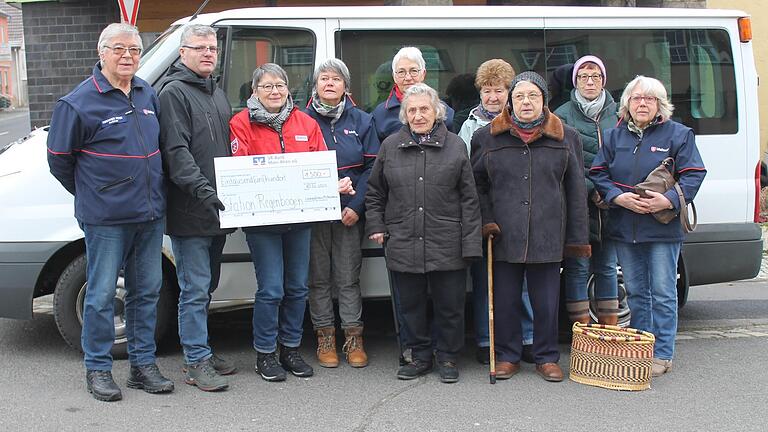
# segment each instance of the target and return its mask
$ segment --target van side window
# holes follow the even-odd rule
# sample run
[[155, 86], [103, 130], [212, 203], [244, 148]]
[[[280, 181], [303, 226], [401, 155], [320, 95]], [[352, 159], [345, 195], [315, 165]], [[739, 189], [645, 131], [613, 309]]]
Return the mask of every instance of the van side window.
[[302, 109], [311, 95], [312, 77], [314, 66], [316, 41], [313, 33], [307, 30], [293, 29], [258, 28], [250, 27], [246, 28], [232, 28], [231, 44], [227, 57], [225, 91], [235, 113], [246, 107], [247, 100], [252, 94], [251, 81], [254, 68], [265, 63], [275, 63], [281, 66], [288, 74], [290, 90], [296, 106]]
[[[735, 74], [729, 34], [723, 29], [674, 29], [592, 30], [546, 30], [547, 53], [572, 52], [576, 58], [589, 54], [597, 55], [604, 61], [607, 71], [606, 88], [618, 103], [625, 84], [640, 74], [659, 79], [665, 85], [675, 107], [673, 119], [693, 128], [697, 135], [716, 134], [736, 134], [738, 126]], [[547, 66], [548, 71], [554, 70], [567, 62], [573, 63], [573, 59], [560, 56], [549, 55]], [[552, 111], [569, 99], [565, 98], [549, 104]]]
[[[540, 30], [414, 30], [380, 31], [342, 30], [337, 33], [337, 54], [349, 67], [352, 79], [351, 88], [352, 96], [358, 105], [369, 112], [388, 97], [393, 86], [391, 60], [402, 46], [416, 46], [421, 50], [425, 60], [427, 71], [425, 83], [436, 89], [440, 95], [456, 112], [456, 118], [461, 119], [461, 111], [468, 111], [479, 103], [478, 91], [474, 87], [474, 74], [481, 63], [491, 58], [500, 58], [509, 62], [517, 71], [534, 70], [543, 74], [545, 69], [544, 32]], [[457, 127], [461, 127], [461, 122], [457, 122]]]

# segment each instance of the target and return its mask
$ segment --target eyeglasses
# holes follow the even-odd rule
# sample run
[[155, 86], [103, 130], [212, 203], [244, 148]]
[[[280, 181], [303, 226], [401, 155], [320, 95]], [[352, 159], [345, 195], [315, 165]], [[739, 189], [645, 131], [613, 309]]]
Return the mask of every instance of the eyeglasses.
[[658, 101], [660, 99], [654, 96], [648, 96], [634, 95], [629, 98], [631, 102], [635, 104], [639, 104], [641, 101], [645, 101], [646, 104], [656, 104]]
[[594, 83], [598, 83], [602, 82], [603, 76], [602, 74], [578, 74], [577, 78], [579, 82], [586, 83], [591, 78]]
[[110, 46], [104, 45], [105, 48], [109, 48], [112, 52], [118, 56], [123, 56], [127, 50], [131, 56], [138, 56], [142, 53], [142, 48], [133, 46], [131, 47], [126, 47], [118, 45], [114, 46]]
[[261, 89], [267, 93], [271, 93], [275, 88], [278, 92], [283, 92], [287, 90], [287, 86], [285, 84], [279, 83], [277, 84], [273, 84], [257, 85], [257, 88]]
[[412, 69], [406, 70], [403, 69], [395, 71], [395, 75], [399, 78], [405, 78], [406, 74], [410, 75], [412, 77], [417, 77], [422, 70], [420, 69]]
[[192, 50], [199, 54], [206, 53], [204, 52], [209, 51], [213, 54], [217, 54], [218, 50], [218, 46], [208, 46], [202, 45], [196, 46], [182, 45], [183, 48], [187, 48]]
[[541, 99], [542, 95], [541, 93], [530, 93], [526, 94], [514, 94], [512, 95], [512, 99], [516, 102], [523, 102], [527, 97], [531, 102], [535, 102]]

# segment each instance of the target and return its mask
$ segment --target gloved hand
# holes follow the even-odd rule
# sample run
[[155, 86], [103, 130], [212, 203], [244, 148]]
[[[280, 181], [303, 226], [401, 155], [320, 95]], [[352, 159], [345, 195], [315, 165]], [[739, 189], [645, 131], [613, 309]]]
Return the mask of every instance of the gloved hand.
[[487, 238], [492, 235], [494, 237], [496, 237], [500, 235], [501, 231], [499, 226], [495, 223], [489, 223], [482, 226], [482, 234], [483, 238]]
[[225, 206], [219, 199], [215, 193], [208, 197], [202, 202], [207, 212], [213, 215], [218, 222], [219, 219], [218, 211], [222, 211], [225, 210]]

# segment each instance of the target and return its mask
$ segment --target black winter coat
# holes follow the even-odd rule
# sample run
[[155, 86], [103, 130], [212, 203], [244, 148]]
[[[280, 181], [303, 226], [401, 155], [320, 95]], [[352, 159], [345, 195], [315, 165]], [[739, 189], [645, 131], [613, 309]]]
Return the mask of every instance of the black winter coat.
[[564, 256], [590, 256], [586, 195], [581, 144], [577, 130], [563, 124], [560, 119], [545, 108], [545, 120], [538, 133], [528, 145], [523, 141], [512, 126], [508, 108], [487, 126], [476, 131], [472, 139], [472, 164], [481, 205], [483, 224], [497, 223], [501, 231], [494, 243], [494, 260], [512, 263], [545, 263], [560, 262]]
[[160, 105], [160, 148], [168, 179], [166, 234], [178, 236], [210, 236], [228, 233], [235, 230], [223, 230], [219, 228], [219, 219], [206, 207], [202, 202], [216, 193], [213, 157], [231, 156], [229, 141], [229, 120], [231, 116], [231, 108], [224, 93], [211, 77], [204, 80], [180, 62], [172, 66], [168, 74], [158, 86]]
[[481, 230], [478, 198], [465, 143], [441, 123], [429, 140], [417, 145], [407, 125], [384, 140], [369, 178], [366, 199], [366, 234], [385, 233], [388, 237], [385, 247], [387, 265], [390, 270], [411, 273], [457, 270], [467, 267], [467, 260], [481, 257]]

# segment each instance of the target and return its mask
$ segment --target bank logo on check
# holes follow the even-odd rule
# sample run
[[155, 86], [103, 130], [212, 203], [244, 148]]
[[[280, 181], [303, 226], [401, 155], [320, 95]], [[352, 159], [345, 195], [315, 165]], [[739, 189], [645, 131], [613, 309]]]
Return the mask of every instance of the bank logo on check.
[[264, 156], [256, 156], [254, 157], [253, 158], [253, 165], [257, 165], [258, 166], [262, 165], [266, 165], [266, 157]]

